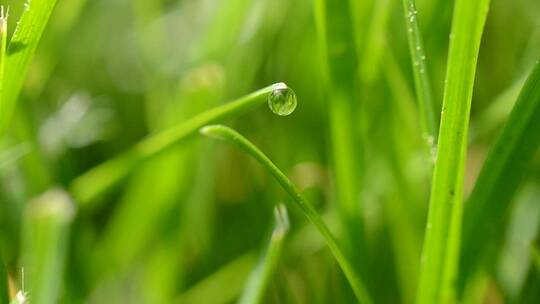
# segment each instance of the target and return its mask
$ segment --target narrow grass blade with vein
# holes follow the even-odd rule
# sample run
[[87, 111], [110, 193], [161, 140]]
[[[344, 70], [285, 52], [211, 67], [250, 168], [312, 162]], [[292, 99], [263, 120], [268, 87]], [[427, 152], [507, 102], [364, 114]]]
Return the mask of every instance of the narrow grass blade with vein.
[[32, 58], [34, 54], [44, 29], [55, 6], [57, 0], [35, 0], [25, 2], [24, 11], [20, 19], [13, 35], [8, 45], [5, 66], [5, 75], [9, 75], [9, 77], [4, 77], [3, 84], [2, 96], [0, 100], [0, 137], [4, 134], [13, 114], [18, 96], [20, 92], [24, 81]]
[[493, 259], [501, 236], [506, 229], [506, 224], [512, 204], [512, 199], [525, 175], [528, 167], [538, 150], [540, 143], [540, 65], [537, 61], [522, 90], [508, 120], [489, 153], [479, 175], [464, 211], [463, 236], [463, 244], [461, 264], [462, 268], [461, 281], [474, 274], [477, 269]]
[[336, 239], [315, 209], [305, 200], [296, 187], [286, 176], [269, 158], [247, 139], [232, 129], [221, 125], [213, 125], [202, 128], [200, 132], [205, 135], [218, 139], [224, 140], [235, 144], [259, 162], [276, 180], [281, 186], [291, 197], [307, 218], [319, 231], [324, 238], [329, 248], [340, 266], [351, 286], [357, 298], [360, 303], [373, 303], [365, 287], [365, 285], [359, 278], [352, 265], [343, 252]]
[[437, 136], [437, 121], [435, 113], [431, 87], [429, 79], [424, 46], [418, 23], [417, 12], [415, 0], [403, 0], [403, 5], [405, 16], [406, 29], [413, 70], [414, 80], [416, 93], [421, 120], [422, 131], [430, 153], [435, 154], [435, 144]]
[[446, 303], [454, 300], [454, 282], [457, 270], [461, 223], [463, 186], [468, 126], [476, 68], [481, 39], [489, 5], [489, 0], [470, 1], [466, 0], [456, 0], [450, 38], [449, 55], [447, 65], [447, 70], [437, 154], [433, 177], [428, 217], [423, 248], [419, 286], [417, 294], [417, 304]]
[[23, 253], [21, 266], [27, 275], [25, 284], [29, 295], [33, 303], [51, 304], [58, 303], [62, 281], [64, 262], [68, 248], [68, 242], [69, 228], [75, 214], [75, 207], [70, 199], [64, 191], [57, 189], [52, 189], [30, 202], [25, 208], [22, 245]]
[[251, 274], [247, 282], [242, 296], [239, 301], [240, 304], [253, 304], [262, 303], [265, 292], [276, 269], [280, 259], [284, 241], [289, 229], [289, 221], [286, 207], [281, 204], [274, 208], [275, 224], [267, 249], [261, 257], [259, 263]]
[[75, 179], [70, 185], [70, 189], [76, 201], [83, 208], [96, 208], [93, 205], [101, 195], [127, 177], [140, 162], [164, 151], [192, 135], [205, 125], [223, 120], [227, 118], [238, 116], [247, 111], [266, 102], [273, 91], [283, 91], [288, 89], [287, 85], [283, 83], [276, 83], [235, 100], [231, 102], [204, 112], [175, 126], [160, 132], [147, 138], [140, 142], [129, 151], [119, 156], [97, 166]]

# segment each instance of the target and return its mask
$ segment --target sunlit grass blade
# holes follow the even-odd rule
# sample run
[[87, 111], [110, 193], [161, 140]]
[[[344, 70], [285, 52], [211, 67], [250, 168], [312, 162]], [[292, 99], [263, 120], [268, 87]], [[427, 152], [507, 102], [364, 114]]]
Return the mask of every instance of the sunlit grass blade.
[[14, 111], [18, 96], [20, 92], [28, 70], [29, 66], [45, 27], [56, 4], [56, 0], [34, 0], [25, 2], [24, 6], [24, 10], [13, 35], [7, 47], [7, 52], [5, 60], [4, 71], [7, 76], [3, 78], [2, 93], [0, 101], [0, 136], [2, 136], [8, 126]]
[[374, 2], [373, 15], [371, 18], [367, 34], [365, 39], [366, 41], [361, 54], [361, 59], [359, 62], [359, 73], [362, 83], [369, 87], [376, 79], [380, 70], [381, 66], [380, 64], [381, 58], [385, 44], [385, 33], [388, 19], [391, 7], [391, 1], [387, 0], [378, 0]]
[[477, 270], [493, 259], [502, 236], [506, 230], [508, 217], [512, 206], [512, 199], [524, 177], [530, 163], [536, 154], [540, 143], [540, 64], [537, 63], [528, 78], [504, 127], [490, 151], [478, 177], [468, 202], [465, 206], [463, 228], [463, 245], [461, 263], [462, 267], [461, 280], [465, 280]]
[[53, 189], [43, 194], [29, 203], [25, 208], [22, 245], [23, 253], [21, 266], [26, 274], [23, 292], [27, 292], [33, 303], [51, 304], [59, 302], [60, 290], [63, 279], [64, 263], [68, 246], [68, 239], [71, 222], [75, 214], [75, 208], [71, 200], [63, 190]]
[[489, 5], [489, 0], [470, 1], [466, 0], [456, 0], [454, 8], [454, 14], [450, 39], [449, 53], [440, 129], [439, 133], [437, 157], [434, 170], [428, 217], [425, 235], [417, 300], [418, 304], [445, 303], [454, 301], [454, 286], [458, 263], [462, 210], [464, 173], [468, 127], [476, 68], [481, 39]]
[[276, 83], [256, 91], [231, 102], [204, 112], [173, 127], [160, 132], [147, 138], [140, 142], [130, 150], [123, 154], [106, 162], [101, 164], [78, 177], [71, 184], [70, 189], [77, 203], [84, 208], [91, 208], [98, 198], [109, 189], [120, 182], [133, 171], [133, 169], [143, 161], [171, 147], [192, 135], [199, 129], [205, 125], [236, 116], [237, 116], [253, 108], [267, 102], [268, 97], [274, 90], [283, 90], [289, 88], [283, 83]]
[[253, 272], [251, 274], [247, 282], [242, 296], [238, 302], [242, 304], [253, 304], [262, 303], [265, 292], [279, 262], [285, 238], [289, 229], [289, 221], [286, 207], [283, 205], [279, 205], [274, 208], [275, 221], [275, 225], [267, 248]]
[[[2, 5], [0, 8], [0, 119], [2, 114], [1, 114], [4, 97], [3, 96], [4, 79], [6, 56], [7, 46], [8, 40], [7, 36], [8, 26], [8, 10]], [[0, 134], [1, 137], [1, 131]]]
[[319, 231], [324, 238], [328, 246], [341, 268], [349, 282], [358, 300], [362, 303], [372, 303], [371, 299], [367, 292], [364, 283], [360, 281], [352, 265], [342, 251], [335, 238], [316, 210], [303, 197], [297, 188], [287, 177], [269, 158], [247, 139], [234, 130], [225, 126], [216, 125], [208, 126], [201, 129], [202, 134], [236, 144], [240, 148], [259, 162], [276, 180], [281, 186], [291, 197], [307, 218]]
[[437, 136], [437, 128], [438, 130], [436, 115], [434, 109], [434, 104], [426, 61], [426, 55], [423, 41], [418, 22], [418, 13], [416, 7], [415, 0], [403, 0], [403, 5], [405, 16], [406, 29], [413, 70], [414, 80], [416, 93], [420, 115], [423, 134], [427, 144], [430, 153], [435, 153], [435, 144]]
[[237, 258], [224, 266], [214, 273], [200, 281], [180, 295], [174, 302], [180, 304], [219, 303], [231, 303], [238, 295], [241, 291], [242, 287], [252, 268], [256, 263], [256, 255], [253, 253], [247, 253]]

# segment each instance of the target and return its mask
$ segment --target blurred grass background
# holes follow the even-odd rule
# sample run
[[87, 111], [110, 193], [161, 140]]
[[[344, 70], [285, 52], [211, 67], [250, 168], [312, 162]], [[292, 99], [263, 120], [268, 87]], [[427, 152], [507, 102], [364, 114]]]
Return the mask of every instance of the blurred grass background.
[[[77, 176], [128, 149], [147, 135], [161, 131], [201, 112], [275, 82], [285, 81], [296, 92], [299, 106], [291, 116], [277, 117], [263, 107], [227, 122], [257, 144], [297, 184], [355, 258], [362, 277], [376, 303], [412, 303], [415, 294], [430, 185], [431, 165], [425, 154], [401, 1], [372, 0], [344, 2], [327, 14], [327, 45], [322, 47], [313, 0], [58, 0], [31, 66], [12, 123], [0, 147], [0, 224], [3, 256], [13, 290], [21, 289], [21, 269], [39, 258], [24, 255], [29, 233], [44, 223], [22, 220], [33, 200], [55, 199], [42, 194], [53, 187], [67, 188]], [[39, 229], [47, 239], [60, 228], [57, 251], [66, 245], [65, 266], [60, 268], [60, 303], [231, 303], [240, 297], [246, 281], [268, 243], [273, 227], [273, 208], [277, 203], [290, 200], [256, 163], [232, 148], [197, 136], [137, 166], [129, 177], [101, 198], [98, 206], [90, 211], [79, 211], [72, 220], [69, 237], [65, 234], [65, 213], [51, 229]], [[486, 153], [508, 115], [525, 78], [540, 53], [540, 2], [533, 0], [492, 1], [481, 47], [472, 110], [465, 191], [468, 196]], [[537, 303], [540, 299], [539, 225], [540, 221], [540, 159], [537, 155], [516, 198], [493, 263], [489, 264], [489, 275], [477, 303]], [[262, 303], [354, 303], [351, 289], [321, 238], [293, 206], [289, 210], [291, 226]], [[419, 0], [417, 5], [420, 30], [423, 35], [436, 112], [440, 112], [453, 1]], [[21, 0], [1, 1], [10, 7], [10, 35], [24, 6]]]

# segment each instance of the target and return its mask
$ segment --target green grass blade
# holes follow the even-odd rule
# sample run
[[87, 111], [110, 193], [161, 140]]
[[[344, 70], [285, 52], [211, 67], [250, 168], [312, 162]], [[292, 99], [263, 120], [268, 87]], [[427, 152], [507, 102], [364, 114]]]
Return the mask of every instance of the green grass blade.
[[206, 278], [197, 283], [178, 297], [173, 303], [186, 304], [211, 303], [217, 304], [220, 303], [231, 303], [238, 295], [242, 288], [242, 285], [249, 274], [251, 269], [256, 263], [256, 255], [253, 253], [247, 253], [237, 258]]
[[16, 102], [26, 76], [29, 66], [45, 27], [56, 4], [56, 0], [34, 0], [25, 2], [25, 8], [7, 48], [7, 54], [4, 68], [5, 75], [9, 75], [9, 77], [4, 77], [2, 95], [0, 106], [0, 137], [4, 133], [9, 124], [15, 108]]
[[8, 40], [7, 36], [8, 26], [7, 20], [8, 18], [8, 11], [3, 7], [5, 6], [0, 6], [0, 116], [1, 118], [1, 113], [4, 97], [3, 98], [4, 77], [6, 57], [7, 46]]
[[132, 171], [140, 162], [168, 149], [196, 132], [205, 125], [223, 120], [232, 117], [237, 116], [249, 110], [266, 102], [270, 93], [277, 89], [288, 88], [284, 83], [276, 83], [242, 97], [224, 105], [209, 110], [168, 129], [147, 138], [139, 143], [129, 151], [92, 169], [75, 179], [71, 184], [70, 189], [77, 203], [84, 208], [90, 208], [102, 194], [128, 176]]
[[361, 80], [365, 86], [370, 87], [377, 78], [381, 67], [380, 63], [382, 54], [384, 53], [385, 39], [385, 34], [392, 1], [386, 0], [378, 0], [374, 2], [373, 15], [371, 18], [368, 31], [366, 34], [366, 43], [365, 43], [359, 64], [359, 73]]
[[[350, 3], [343, 1], [317, 0], [315, 4], [315, 16], [322, 60], [325, 93], [327, 97], [327, 103], [330, 137], [330, 144], [332, 155], [332, 171], [335, 187], [335, 199], [344, 233], [344, 249], [351, 254], [351, 258], [360, 275], [367, 271], [363, 214], [360, 194], [362, 158], [362, 151], [357, 132], [356, 117], [358, 106], [356, 92], [356, 76], [358, 68], [358, 62], [356, 54], [359, 46], [355, 44], [355, 27], [353, 18], [350, 11]], [[352, 3], [354, 7], [359, 8], [360, 3]], [[336, 52], [336, 45], [340, 46]]]
[[0, 303], [7, 303], [9, 302], [9, 298], [8, 275], [7, 268], [4, 263], [3, 259], [0, 259]]
[[421, 116], [423, 135], [427, 143], [429, 151], [435, 153], [435, 144], [437, 136], [437, 121], [434, 109], [434, 105], [431, 87], [429, 79], [426, 61], [426, 56], [422, 36], [419, 28], [415, 0], [403, 0], [403, 5], [405, 16], [406, 28], [409, 47], [412, 64], [415, 87], [419, 110]]
[[462, 282], [468, 276], [473, 275], [475, 270], [490, 260], [494, 258], [495, 247], [506, 229], [507, 220], [512, 206], [512, 199], [525, 175], [528, 167], [538, 150], [540, 143], [540, 65], [538, 61], [522, 89], [508, 120], [489, 153], [479, 175], [464, 212], [462, 262]]
[[289, 221], [286, 207], [283, 205], [279, 205], [274, 208], [275, 222], [275, 226], [272, 233], [268, 247], [254, 270], [251, 274], [247, 282], [242, 296], [239, 301], [240, 304], [253, 304], [262, 303], [266, 290], [280, 259], [284, 241], [289, 229]]
[[297, 188], [287, 177], [269, 158], [247, 139], [231, 128], [219, 125], [207, 126], [201, 129], [202, 134], [218, 139], [224, 140], [235, 144], [248, 154], [257, 160], [276, 180], [281, 186], [291, 197], [307, 218], [320, 232], [344, 273], [350, 284], [358, 300], [362, 303], [372, 303], [371, 299], [367, 292], [364, 283], [360, 281], [352, 265], [343, 253], [335, 238], [316, 210], [303, 197]]
[[28, 293], [33, 302], [45, 304], [58, 302], [60, 294], [60, 288], [62, 284], [64, 259], [68, 248], [68, 237], [70, 224], [75, 214], [74, 204], [63, 190], [54, 189], [47, 192], [31, 202], [26, 207], [24, 222], [22, 245], [23, 251], [22, 266], [27, 274], [26, 283]]
[[456, 0], [451, 34], [445, 87], [437, 156], [432, 184], [428, 220], [425, 235], [419, 286], [417, 294], [417, 303], [423, 304], [434, 303], [445, 303], [453, 300], [453, 285], [457, 270], [460, 228], [461, 224], [463, 185], [468, 126], [476, 68], [478, 54], [482, 35], [490, 0], [471, 1], [467, 0]]

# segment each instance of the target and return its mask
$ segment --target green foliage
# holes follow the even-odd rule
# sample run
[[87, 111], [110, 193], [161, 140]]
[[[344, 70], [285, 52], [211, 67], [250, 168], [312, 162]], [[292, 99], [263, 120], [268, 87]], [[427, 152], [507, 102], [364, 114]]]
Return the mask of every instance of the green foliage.
[[372, 302], [366, 290], [364, 285], [357, 276], [351, 263], [344, 254], [333, 235], [318, 213], [309, 202], [305, 200], [296, 187], [276, 165], [255, 146], [244, 137], [232, 129], [219, 125], [206, 126], [200, 130], [202, 134], [233, 143], [258, 161], [276, 180], [280, 185], [289, 195], [311, 223], [317, 228], [325, 240], [348, 280], [358, 300], [362, 303], [370, 303]]
[[22, 282], [22, 291], [30, 294], [33, 301], [46, 304], [51, 303], [57, 303], [60, 297], [60, 291], [64, 269], [64, 265], [68, 247], [69, 227], [75, 215], [75, 207], [65, 192], [57, 189], [52, 189], [28, 204], [25, 211], [23, 229], [23, 245], [22, 269], [26, 276], [21, 278]]
[[[359, 303], [539, 303], [539, 233], [540, 154], [540, 67], [534, 63], [540, 53], [540, 3], [535, 0], [505, 1], [347, 0], [343, 1], [237, 0], [65, 0], [2, 0], [0, 23], [0, 303]], [[236, 144], [254, 159], [245, 158], [237, 149], [195, 136], [201, 132]], [[211, 124], [228, 124], [235, 129]]]
[[[31, 61], [46, 25], [55, 6], [57, 0], [36, 0], [25, 2], [24, 11], [10, 40], [5, 58], [5, 63], [1, 63], [6, 76], [2, 80], [2, 87], [0, 101], [0, 136], [4, 133], [6, 128], [8, 127], [16, 105], [17, 99], [23, 85]], [[5, 48], [5, 39], [2, 39], [2, 48]], [[2, 30], [2, 34], [5, 38], [6, 31]]]
[[474, 2], [458, 0], [455, 3], [450, 40], [446, 79], [436, 160], [431, 191], [430, 203], [423, 249], [417, 303], [450, 303], [455, 301], [455, 282], [458, 269], [458, 258], [459, 254], [465, 162], [467, 147], [468, 126], [477, 61], [484, 26], [489, 5], [489, 0], [474, 1]]
[[277, 83], [266, 87], [219, 107], [210, 110], [150, 137], [139, 143], [129, 151], [91, 170], [73, 181], [71, 187], [77, 202], [85, 208], [91, 208], [86, 206], [97, 200], [102, 193], [122, 180], [141, 162], [171, 147], [195, 133], [198, 129], [207, 124], [225, 119], [231, 116], [239, 115], [248, 110], [266, 101], [269, 94], [277, 88], [280, 88], [287, 85], [281, 83]]
[[[502, 231], [506, 231], [509, 214], [512, 206], [513, 198], [525, 176], [532, 160], [535, 156], [540, 144], [540, 65], [537, 61], [522, 90], [504, 127], [490, 150], [466, 205], [463, 227], [462, 272], [462, 281], [471, 276], [488, 261], [493, 260], [500, 244]], [[488, 218], [489, 222], [482, 220]]]
[[243, 294], [240, 298], [239, 303], [246, 304], [253, 304], [262, 303], [266, 291], [280, 259], [283, 249], [283, 244], [290, 227], [286, 206], [282, 205], [275, 206], [274, 212], [275, 222], [268, 246], [264, 254], [261, 256], [258, 264], [251, 274], [245, 286]]

